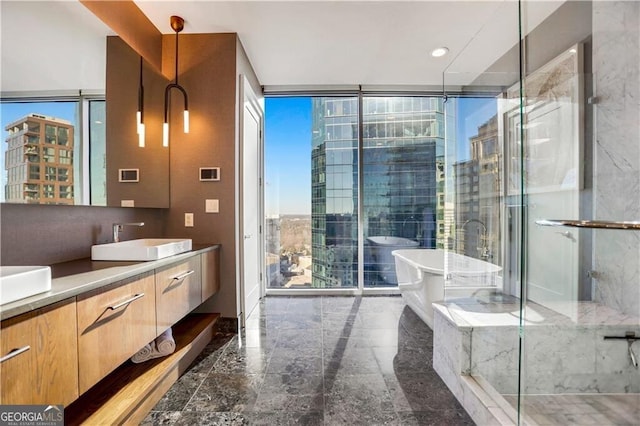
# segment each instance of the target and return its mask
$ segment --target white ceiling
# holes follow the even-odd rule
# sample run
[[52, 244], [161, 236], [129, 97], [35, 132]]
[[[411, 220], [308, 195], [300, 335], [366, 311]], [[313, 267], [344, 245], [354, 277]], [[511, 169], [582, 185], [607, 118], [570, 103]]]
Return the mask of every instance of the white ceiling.
[[[443, 70], [464, 71], [464, 78], [455, 84], [473, 81], [474, 76], [488, 68], [518, 41], [518, 3], [513, 0], [489, 1], [256, 1], [189, 1], [137, 0], [137, 4], [162, 33], [170, 34], [169, 17], [177, 14], [185, 19], [185, 33], [237, 32], [261, 83], [266, 86], [310, 85], [438, 86], [442, 84]], [[111, 32], [77, 1], [1, 1], [2, 91], [62, 89], [70, 87], [85, 89], [100, 89], [104, 87], [104, 36]], [[565, 1], [528, 1], [526, 9], [528, 20], [524, 28], [530, 31]], [[451, 52], [443, 58], [432, 58], [429, 51], [440, 46], [447, 46]]]
[[[489, 1], [231, 1], [184, 1], [136, 0], [137, 5], [162, 33], [172, 33], [169, 23], [170, 15], [179, 15], [185, 19], [185, 33], [237, 32], [261, 83], [266, 86], [295, 85], [441, 85], [443, 71], [458, 55], [457, 64], [467, 72], [484, 70], [518, 42], [518, 2], [511, 0]], [[531, 30], [563, 2], [557, 0], [532, 2], [527, 6], [528, 26]], [[441, 58], [432, 58], [430, 52], [439, 45], [450, 48], [450, 54]], [[465, 48], [473, 39], [472, 48]]]
[[69, 92], [78, 90], [104, 92], [105, 85], [106, 53], [105, 35], [114, 33], [87, 9], [77, 1], [12, 1], [0, 0], [0, 14], [1, 72], [0, 89], [3, 93], [12, 92]]

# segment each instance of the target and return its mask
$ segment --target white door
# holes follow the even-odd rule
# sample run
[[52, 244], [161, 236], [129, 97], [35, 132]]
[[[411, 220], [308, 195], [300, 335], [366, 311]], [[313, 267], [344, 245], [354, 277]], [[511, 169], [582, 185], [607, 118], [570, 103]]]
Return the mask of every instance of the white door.
[[261, 193], [260, 188], [260, 155], [262, 119], [261, 107], [249, 84], [244, 77], [241, 77], [243, 100], [242, 120], [241, 171], [242, 180], [241, 185], [241, 213], [242, 217], [241, 236], [241, 261], [242, 327], [246, 320], [258, 303], [261, 296], [260, 273], [261, 269], [260, 244]]

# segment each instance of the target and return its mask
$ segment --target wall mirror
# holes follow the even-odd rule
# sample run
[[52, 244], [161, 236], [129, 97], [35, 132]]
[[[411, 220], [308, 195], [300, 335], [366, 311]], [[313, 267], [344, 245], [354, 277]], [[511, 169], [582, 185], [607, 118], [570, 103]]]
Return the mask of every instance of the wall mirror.
[[[168, 151], [155, 148], [162, 142], [153, 129], [154, 106], [148, 106], [147, 147], [139, 148], [136, 127], [140, 57], [122, 41], [115, 59], [118, 67], [107, 72], [107, 38], [119, 40], [110, 29], [79, 2], [1, 2], [1, 93], [0, 116], [2, 127], [0, 182], [0, 202], [12, 203], [153, 207], [168, 207], [169, 194], [168, 177]], [[144, 94], [155, 98], [156, 85], [164, 86], [167, 81], [143, 62], [143, 69], [150, 88]], [[140, 168], [141, 179], [136, 184], [120, 185], [117, 180], [118, 168]], [[115, 93], [117, 101], [110, 107], [106, 95], [109, 80], [109, 93]], [[132, 165], [123, 160], [138, 158], [140, 162]], [[153, 184], [161, 177], [167, 180], [166, 184]]]

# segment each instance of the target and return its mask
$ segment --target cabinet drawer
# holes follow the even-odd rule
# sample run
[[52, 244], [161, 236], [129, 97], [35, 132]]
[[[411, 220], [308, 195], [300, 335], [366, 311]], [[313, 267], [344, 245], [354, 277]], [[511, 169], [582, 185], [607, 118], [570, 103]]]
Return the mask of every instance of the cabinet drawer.
[[201, 255], [202, 271], [202, 300], [203, 302], [219, 291], [220, 285], [219, 254], [219, 249], [214, 249], [214, 250], [206, 252]]
[[73, 298], [2, 322], [1, 338], [0, 391], [0, 404], [27, 404], [67, 405], [78, 397], [78, 366], [76, 308], [75, 298]]
[[201, 273], [200, 256], [195, 256], [186, 261], [169, 267], [156, 270], [156, 299], [157, 321], [157, 334], [160, 334], [182, 318], [201, 303]]
[[154, 276], [152, 272], [123, 281], [121, 285], [79, 296], [77, 300], [79, 365], [79, 383], [80, 393], [84, 392], [129, 358], [145, 345], [156, 337]]

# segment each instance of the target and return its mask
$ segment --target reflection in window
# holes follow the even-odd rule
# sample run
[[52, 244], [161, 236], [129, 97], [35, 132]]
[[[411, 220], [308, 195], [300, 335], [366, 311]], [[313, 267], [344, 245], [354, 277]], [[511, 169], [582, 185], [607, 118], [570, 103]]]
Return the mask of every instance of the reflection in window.
[[106, 104], [104, 100], [93, 100], [89, 102], [89, 139], [90, 201], [91, 205], [98, 205], [105, 206], [107, 198], [106, 195], [106, 133], [105, 129], [106, 115]]
[[50, 185], [43, 185], [42, 188], [42, 194], [43, 198], [49, 198], [51, 199], [55, 197], [55, 187], [56, 186], [48, 184]]
[[43, 158], [45, 162], [51, 162], [51, 163], [55, 162], [55, 148], [45, 148], [47, 147], [43, 148]]
[[[41, 202], [43, 198], [50, 204], [75, 204], [73, 187], [76, 182], [74, 176], [80, 172], [80, 164], [74, 164], [74, 157], [80, 158], [80, 144], [73, 143], [76, 137], [75, 130], [78, 126], [77, 117], [82, 116], [80, 109], [81, 101], [53, 101], [37, 102], [16, 100], [1, 103], [4, 134], [4, 142], [2, 148], [5, 160], [5, 166], [0, 187], [0, 201], [19, 203]], [[42, 186], [36, 188], [26, 182], [29, 180], [42, 182]], [[68, 187], [61, 196], [60, 183]]]
[[47, 124], [46, 126], [45, 124], [45, 143], [50, 144], [55, 144], [56, 142], [56, 129], [57, 128], [52, 125]]
[[52, 181], [56, 180], [56, 175], [57, 175], [55, 167], [46, 167], [45, 170], [45, 181]]
[[73, 152], [68, 150], [60, 149], [58, 152], [59, 159], [59, 163], [61, 164], [65, 164], [69, 165], [73, 163], [72, 162]]
[[39, 180], [40, 178], [40, 166], [37, 164], [33, 165], [30, 165], [29, 170], [29, 179], [32, 180]]
[[61, 185], [60, 188], [60, 198], [72, 199], [73, 197], [73, 187], [65, 185]]
[[[69, 182], [71, 181], [71, 177], [70, 170], [67, 168], [58, 168], [57, 173], [58, 171], [58, 179], [56, 179], [60, 182]], [[68, 198], [66, 197], [65, 197], [63, 198]]]
[[60, 145], [67, 146], [69, 142], [68, 136], [69, 132], [69, 129], [64, 127], [58, 127], [58, 136], [57, 141], [58, 145]]

